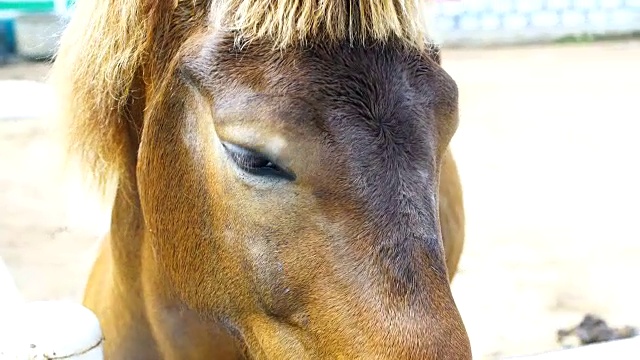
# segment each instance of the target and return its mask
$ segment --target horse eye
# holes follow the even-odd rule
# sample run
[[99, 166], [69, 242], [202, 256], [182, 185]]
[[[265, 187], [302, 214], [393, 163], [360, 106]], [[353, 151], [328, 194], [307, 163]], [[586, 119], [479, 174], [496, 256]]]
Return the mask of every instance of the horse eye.
[[223, 143], [223, 146], [230, 157], [240, 169], [250, 174], [257, 176], [269, 176], [283, 178], [291, 181], [295, 180], [295, 175], [283, 169], [264, 155], [254, 151], [229, 143]]

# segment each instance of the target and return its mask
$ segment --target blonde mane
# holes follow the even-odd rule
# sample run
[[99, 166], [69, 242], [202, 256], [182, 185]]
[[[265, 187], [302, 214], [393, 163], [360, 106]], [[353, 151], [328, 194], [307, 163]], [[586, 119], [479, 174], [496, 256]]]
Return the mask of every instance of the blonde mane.
[[59, 110], [57, 114], [69, 159], [77, 161], [85, 175], [101, 191], [124, 172], [130, 158], [136, 156], [127, 131], [132, 121], [143, 121], [131, 118], [128, 104], [146, 89], [135, 89], [136, 77], [143, 78], [147, 87], [155, 88], [167, 74], [180, 46], [195, 32], [210, 28], [234, 31], [243, 42], [261, 39], [268, 41], [281, 51], [289, 46], [310, 41], [352, 41], [376, 40], [384, 42], [392, 35], [411, 47], [422, 48], [426, 43], [425, 20], [422, 15], [426, 0], [181, 0], [167, 1], [145, 0], [77, 0], [75, 13], [61, 40], [59, 51], [50, 76], [50, 81], [57, 90]]
[[326, 41], [340, 41], [346, 39], [355, 42], [371, 39], [385, 41], [389, 36], [393, 35], [416, 47], [423, 47], [426, 34], [425, 28], [426, 20], [422, 15], [426, 0], [362, 0], [358, 1], [348, 0], [214, 0], [211, 19], [214, 26], [238, 32], [241, 38], [247, 42], [255, 39], [268, 38], [276, 48], [285, 48], [292, 44], [303, 43], [311, 39]]

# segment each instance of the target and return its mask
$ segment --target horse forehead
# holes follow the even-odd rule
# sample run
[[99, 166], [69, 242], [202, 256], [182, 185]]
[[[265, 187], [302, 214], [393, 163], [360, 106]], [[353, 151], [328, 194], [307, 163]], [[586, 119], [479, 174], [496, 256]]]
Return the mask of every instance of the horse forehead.
[[222, 41], [212, 59], [216, 83], [214, 91], [219, 103], [233, 104], [244, 98], [251, 98], [256, 93], [267, 94], [267, 108], [281, 108], [296, 116], [287, 116], [288, 121], [300, 117], [297, 123], [320, 128], [342, 149], [341, 156], [347, 156], [346, 161], [352, 163], [366, 163], [372, 166], [371, 161], [391, 158], [403, 162], [387, 162], [381, 165], [397, 172], [411, 171], [410, 161], [428, 165], [434, 148], [438, 113], [442, 107], [439, 97], [450, 95], [445, 91], [437, 92], [441, 82], [448, 80], [438, 75], [441, 70], [436, 64], [415, 53], [389, 46], [355, 47], [348, 46], [316, 47], [306, 51], [293, 51], [282, 53], [272, 53], [260, 47], [249, 48], [238, 52], [229, 52], [227, 46], [233, 46]]
[[[417, 55], [389, 46], [363, 48], [339, 47], [308, 52], [301, 56], [299, 81], [304, 86], [297, 91], [315, 105], [324, 129], [331, 134], [334, 141], [346, 147], [350, 162], [387, 168], [395, 173], [412, 170], [408, 163], [415, 161], [427, 164], [432, 154], [436, 138], [438, 103], [435, 99], [434, 84], [439, 78], [430, 75], [437, 67]], [[396, 161], [379, 161], [392, 158]]]
[[215, 79], [213, 93], [220, 99], [238, 99], [256, 93], [274, 95], [281, 100], [291, 99], [291, 105], [303, 103], [306, 108], [313, 107], [316, 112], [323, 114], [323, 121], [331, 121], [338, 112], [341, 116], [358, 113], [364, 120], [380, 120], [393, 117], [394, 113], [402, 112], [406, 121], [411, 121], [409, 114], [421, 116], [434, 105], [430, 103], [437, 85], [438, 78], [428, 74], [437, 70], [433, 63], [429, 63], [415, 54], [411, 55], [392, 46], [376, 46], [367, 48], [346, 46], [316, 47], [311, 50], [272, 53], [259, 46], [236, 52], [226, 49], [229, 44], [222, 42], [217, 44], [210, 63], [212, 68], [209, 72]]

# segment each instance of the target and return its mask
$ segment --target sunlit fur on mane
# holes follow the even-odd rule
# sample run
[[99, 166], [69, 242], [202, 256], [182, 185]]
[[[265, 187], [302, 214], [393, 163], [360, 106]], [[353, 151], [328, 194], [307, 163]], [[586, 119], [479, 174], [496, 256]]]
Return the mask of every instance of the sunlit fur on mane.
[[370, 39], [386, 40], [390, 35], [394, 35], [416, 46], [421, 46], [424, 42], [424, 20], [421, 15], [424, 4], [424, 0], [291, 0], [213, 0], [212, 22], [220, 27], [239, 32], [244, 40], [250, 41], [254, 39], [268, 37], [276, 48], [283, 48], [294, 43], [303, 43], [310, 39], [319, 39], [323, 41], [330, 41], [347, 39], [354, 42]]
[[[127, 104], [136, 96], [134, 83], [137, 76], [144, 79], [148, 97], [166, 81], [181, 47], [192, 35], [212, 28], [235, 32], [242, 42], [265, 40], [281, 51], [289, 46], [302, 45], [309, 41], [349, 41], [353, 43], [368, 40], [386, 41], [391, 35], [411, 47], [423, 48], [426, 38], [422, 13], [425, 0], [183, 0], [167, 1], [145, 0], [78, 0], [72, 19], [62, 38], [57, 58], [49, 78], [57, 91], [59, 110], [57, 115], [64, 133], [67, 153], [71, 160], [77, 160], [83, 171], [100, 190], [123, 173], [129, 159], [135, 155], [135, 149], [131, 149], [127, 132], [128, 123], [132, 121]], [[155, 103], [147, 97], [147, 111]]]

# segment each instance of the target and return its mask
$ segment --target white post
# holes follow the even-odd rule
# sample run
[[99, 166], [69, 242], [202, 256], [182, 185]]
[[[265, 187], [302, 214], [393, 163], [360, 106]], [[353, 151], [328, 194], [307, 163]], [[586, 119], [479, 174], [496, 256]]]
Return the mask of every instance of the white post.
[[13, 280], [2, 258], [0, 258], [0, 360], [53, 360], [57, 359], [78, 360], [103, 360], [102, 335], [98, 319], [93, 312], [78, 303], [67, 301], [45, 301], [23, 302]]
[[0, 318], [4, 311], [18, 304], [23, 300], [8, 269], [3, 259], [0, 256]]

